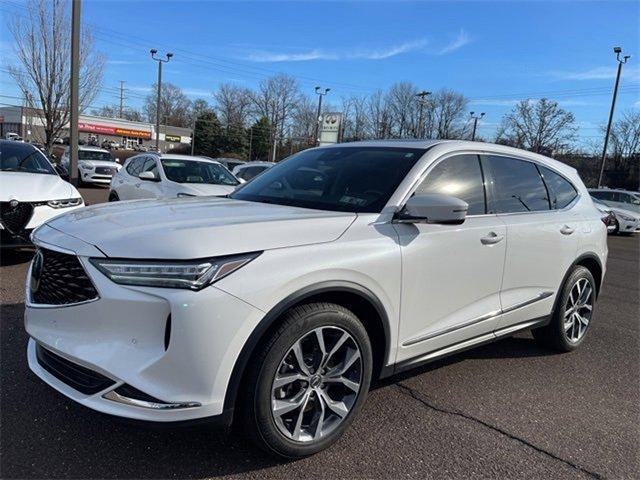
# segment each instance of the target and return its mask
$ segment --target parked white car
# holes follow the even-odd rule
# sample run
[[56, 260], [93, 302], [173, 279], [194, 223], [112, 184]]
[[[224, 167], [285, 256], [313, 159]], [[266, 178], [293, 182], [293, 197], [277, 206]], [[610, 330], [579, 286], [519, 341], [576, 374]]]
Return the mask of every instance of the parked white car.
[[636, 215], [640, 215], [640, 193], [625, 190], [617, 189], [599, 188], [601, 189], [590, 189], [589, 192], [591, 196], [612, 207], [618, 208], [629, 211], [636, 212]]
[[0, 246], [11, 248], [31, 245], [29, 237], [33, 229], [57, 215], [82, 207], [84, 202], [78, 191], [70, 184], [61, 179], [52, 165], [39, 149], [29, 144], [10, 140], [0, 140]]
[[233, 192], [240, 183], [238, 179], [222, 165], [218, 162], [206, 158], [183, 155], [145, 153], [127, 159], [123, 168], [112, 179], [108, 201], [139, 199], [188, 197], [208, 195], [223, 196]]
[[[363, 406], [370, 382], [465, 349], [532, 328], [537, 341], [564, 353], [578, 348], [589, 331], [607, 260], [606, 228], [577, 172], [567, 165], [533, 153], [497, 145], [458, 141], [374, 141], [342, 144], [306, 150], [278, 164], [224, 198], [205, 197], [96, 205], [55, 219], [32, 233], [39, 250], [28, 273], [25, 325], [29, 336], [28, 357], [30, 368], [45, 382], [79, 403], [102, 412], [146, 421], [167, 422], [203, 419], [228, 423], [234, 415], [258, 444], [274, 454], [291, 458], [313, 454], [336, 442]], [[67, 286], [59, 280], [70, 273], [77, 281]]]
[[[90, 184], [109, 184], [113, 176], [122, 166], [115, 159], [109, 151], [102, 148], [87, 146], [78, 146], [78, 177], [81, 184], [89, 183]], [[70, 147], [67, 146], [60, 161], [61, 165], [68, 171], [70, 171], [69, 167], [70, 159]]]
[[238, 178], [246, 182], [254, 178], [275, 165], [275, 163], [271, 162], [255, 161], [250, 162], [246, 162], [233, 168], [233, 174]]
[[592, 196], [592, 199], [597, 208], [603, 211], [607, 210], [611, 212], [613, 216], [609, 231], [614, 234], [621, 233], [633, 233], [640, 232], [640, 214], [629, 210], [608, 205], [595, 197]]
[[603, 215], [602, 217], [603, 221], [607, 227], [607, 233], [612, 234], [617, 233], [618, 228], [617, 223], [616, 217], [611, 208], [603, 203], [597, 199], [592, 197], [593, 204]]

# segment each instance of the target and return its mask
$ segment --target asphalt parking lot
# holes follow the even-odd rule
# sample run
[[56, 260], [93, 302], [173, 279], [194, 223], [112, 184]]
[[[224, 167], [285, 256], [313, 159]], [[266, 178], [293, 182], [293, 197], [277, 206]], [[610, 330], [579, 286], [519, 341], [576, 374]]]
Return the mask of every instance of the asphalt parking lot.
[[[336, 446], [313, 457], [295, 462], [278, 462], [250, 446], [238, 432], [225, 433], [204, 428], [167, 430], [127, 424], [77, 405], [41, 382], [27, 368], [25, 352], [27, 338], [23, 328], [23, 284], [30, 253], [2, 253], [0, 270], [1, 332], [1, 478], [207, 478], [221, 476], [236, 478], [584, 478], [640, 478], [640, 236], [610, 237], [608, 271], [589, 335], [579, 350], [562, 356], [537, 347], [528, 333], [446, 359], [375, 385], [360, 417]], [[87, 204], [106, 200], [106, 188], [82, 189]]]

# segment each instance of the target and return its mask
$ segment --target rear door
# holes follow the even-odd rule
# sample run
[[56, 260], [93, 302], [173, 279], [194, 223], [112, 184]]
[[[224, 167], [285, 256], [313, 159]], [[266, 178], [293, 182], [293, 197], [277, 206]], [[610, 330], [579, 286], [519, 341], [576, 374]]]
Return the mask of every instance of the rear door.
[[[503, 314], [497, 324], [498, 329], [548, 315], [551, 311], [560, 284], [566, 272], [574, 260], [578, 249], [581, 218], [571, 207], [577, 197], [577, 190], [557, 172], [527, 160], [498, 155], [482, 156], [482, 164], [489, 179], [488, 198], [489, 210], [497, 214], [506, 226], [507, 236], [506, 255], [502, 287], [500, 295]], [[543, 179], [543, 175], [547, 176], [548, 186]]]
[[394, 227], [398, 233], [402, 252], [402, 283], [401, 316], [397, 362], [402, 362], [423, 354], [485, 334], [492, 334], [500, 309], [500, 290], [507, 242], [505, 225], [497, 215], [487, 214], [483, 175], [479, 158], [477, 154], [455, 154], [439, 160], [430, 168], [416, 192], [425, 193], [442, 193], [460, 198], [469, 204], [468, 216], [462, 225], [441, 225], [421, 223], [410, 224], [394, 223]]

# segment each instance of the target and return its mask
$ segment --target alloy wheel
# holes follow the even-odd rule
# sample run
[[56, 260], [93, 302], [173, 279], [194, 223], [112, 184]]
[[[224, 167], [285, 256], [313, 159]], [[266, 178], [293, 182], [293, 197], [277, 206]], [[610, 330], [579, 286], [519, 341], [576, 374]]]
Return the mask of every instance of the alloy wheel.
[[564, 329], [568, 340], [573, 343], [578, 342], [585, 334], [592, 316], [593, 304], [593, 294], [594, 290], [590, 281], [586, 278], [580, 278], [573, 286], [571, 290], [565, 306], [564, 319]]
[[279, 431], [289, 439], [299, 442], [309, 443], [325, 438], [344, 421], [357, 399], [362, 381], [362, 358], [359, 346], [353, 337], [344, 329], [333, 326], [323, 326], [306, 333], [295, 342], [284, 356], [277, 370], [272, 384], [271, 407], [274, 420]]

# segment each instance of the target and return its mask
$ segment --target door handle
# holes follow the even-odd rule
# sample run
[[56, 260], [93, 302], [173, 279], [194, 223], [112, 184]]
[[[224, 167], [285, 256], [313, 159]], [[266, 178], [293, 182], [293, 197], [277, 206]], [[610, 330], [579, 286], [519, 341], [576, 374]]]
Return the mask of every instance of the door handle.
[[135, 187], [139, 188], [141, 184], [142, 183], [137, 183], [136, 182]]
[[560, 229], [560, 233], [561, 233], [564, 235], [571, 235], [574, 231], [575, 230], [567, 225], [565, 225]]
[[482, 244], [485, 245], [491, 245], [496, 244], [503, 240], [504, 236], [505, 235], [499, 235], [494, 232], [490, 232], [487, 236], [483, 237], [480, 239]]

